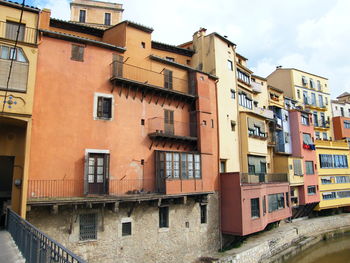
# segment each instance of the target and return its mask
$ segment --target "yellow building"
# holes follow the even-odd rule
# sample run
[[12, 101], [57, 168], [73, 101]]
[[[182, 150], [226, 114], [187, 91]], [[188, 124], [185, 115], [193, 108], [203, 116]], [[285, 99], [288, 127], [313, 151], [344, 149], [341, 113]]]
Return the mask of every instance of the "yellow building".
[[321, 138], [327, 140], [331, 140], [333, 136], [331, 121], [332, 113], [331, 109], [330, 96], [328, 84], [328, 79], [323, 77], [293, 68], [283, 68], [279, 67], [267, 77], [268, 81], [268, 84], [282, 90], [286, 96], [296, 100], [303, 105], [304, 109], [309, 111], [313, 116], [313, 121], [315, 132], [315, 138]]
[[319, 204], [315, 209], [318, 210], [350, 206], [350, 174], [349, 159], [350, 161], [349, 147], [346, 141], [326, 141], [316, 140], [316, 152], [318, 160], [317, 169], [318, 169], [320, 193], [321, 200]]
[[26, 193], [28, 173], [28, 160], [30, 149], [30, 140], [31, 120], [33, 102], [37, 57], [38, 50], [37, 41], [38, 33], [37, 28], [40, 10], [32, 7], [26, 6], [23, 7], [19, 4], [4, 1], [0, 1], [0, 48], [1, 52], [0, 65], [0, 97], [1, 101], [0, 108], [0, 176], [1, 180], [0, 189], [0, 207], [11, 204], [12, 208], [23, 216], [25, 216], [26, 204]]
[[122, 14], [123, 10], [122, 8], [122, 4], [103, 2], [104, 1], [84, 0], [74, 0], [70, 3], [71, 11], [71, 21], [85, 24], [93, 26], [104, 27], [108, 27], [117, 24], [122, 21]]

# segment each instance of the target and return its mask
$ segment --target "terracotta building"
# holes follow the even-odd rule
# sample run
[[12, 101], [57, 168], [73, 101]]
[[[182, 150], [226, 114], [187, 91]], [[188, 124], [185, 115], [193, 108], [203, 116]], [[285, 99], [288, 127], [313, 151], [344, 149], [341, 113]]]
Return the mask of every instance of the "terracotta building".
[[[152, 41], [152, 29], [129, 21], [124, 21], [106, 30], [50, 19], [50, 14], [47, 10], [42, 13], [37, 78], [33, 114], [30, 167], [28, 186], [28, 220], [90, 262], [98, 262], [102, 256], [105, 262], [134, 261], [153, 262], [154, 257], [159, 262], [191, 261], [210, 251], [218, 249], [219, 241], [218, 202], [216, 192], [218, 188], [218, 131], [216, 107], [216, 77], [194, 69], [187, 65], [194, 52], [190, 50]], [[86, 243], [81, 247], [81, 241], [95, 241]]]

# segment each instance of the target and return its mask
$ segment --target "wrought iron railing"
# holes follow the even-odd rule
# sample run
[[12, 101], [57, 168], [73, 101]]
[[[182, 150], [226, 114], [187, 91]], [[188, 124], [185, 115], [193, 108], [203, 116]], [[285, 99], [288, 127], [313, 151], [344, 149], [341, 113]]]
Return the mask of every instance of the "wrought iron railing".
[[147, 120], [148, 128], [148, 133], [158, 133], [162, 134], [180, 136], [197, 137], [197, 129], [196, 131], [197, 126], [196, 123], [187, 122], [173, 121], [173, 123], [166, 123], [165, 118], [156, 117], [155, 118], [151, 118]]
[[123, 62], [113, 61], [111, 64], [111, 74], [112, 78], [121, 78], [130, 80], [159, 87], [164, 88], [188, 94], [189, 92], [189, 82], [187, 79], [183, 79], [172, 76], [165, 77], [164, 70], [158, 72], [132, 65]]
[[[82, 180], [62, 179], [52, 180], [28, 180], [28, 199], [45, 198], [60, 198], [81, 197], [85, 196], [84, 193], [84, 181]], [[130, 179], [123, 178], [119, 179], [109, 179], [108, 182], [109, 186], [109, 190], [106, 194], [118, 196], [126, 195], [131, 194], [146, 193], [150, 193], [155, 191], [155, 179]]]
[[22, 218], [13, 211], [11, 209], [7, 209], [7, 221], [6, 226], [7, 230], [11, 235], [17, 246], [21, 252], [27, 263], [49, 263], [53, 262], [68, 263], [85, 263], [86, 261], [82, 259], [69, 250], [59, 243], [48, 236], [24, 219]]
[[19, 24], [10, 22], [0, 21], [0, 37], [3, 38], [12, 40], [16, 40], [17, 36], [18, 26], [19, 28], [18, 37], [18, 41], [21, 42], [32, 44], [37, 44], [38, 29], [34, 28], [28, 27], [23, 24]]
[[285, 173], [241, 173], [240, 175], [240, 179], [242, 184], [246, 184], [265, 183], [286, 182], [288, 182], [288, 175]]

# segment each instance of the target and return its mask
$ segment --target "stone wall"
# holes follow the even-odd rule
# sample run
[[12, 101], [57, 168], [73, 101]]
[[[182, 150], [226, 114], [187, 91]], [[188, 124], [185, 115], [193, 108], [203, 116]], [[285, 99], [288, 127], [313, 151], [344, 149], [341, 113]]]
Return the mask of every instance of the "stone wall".
[[[52, 214], [47, 207], [33, 207], [27, 215], [28, 221], [90, 263], [97, 262], [118, 262], [123, 263], [150, 262], [154, 263], [189, 262], [194, 262], [201, 256], [215, 253], [219, 247], [219, 227], [218, 194], [209, 195], [207, 209], [207, 224], [200, 224], [200, 205], [192, 199], [188, 198], [186, 204], [169, 204], [169, 228], [159, 228], [159, 211], [157, 206], [144, 203], [137, 203], [132, 211], [131, 205], [121, 205], [119, 211], [115, 213], [105, 207], [103, 213], [101, 208], [79, 208], [75, 211], [73, 207], [59, 207], [58, 214]], [[97, 240], [85, 241], [79, 241], [79, 216], [83, 213], [98, 213], [98, 227]], [[132, 222], [132, 234], [128, 236], [122, 236], [122, 222]], [[131, 216], [127, 216], [131, 210]]]
[[312, 244], [311, 240], [316, 240], [322, 237], [323, 234], [333, 231], [343, 231], [344, 229], [350, 228], [350, 214], [342, 214], [333, 216], [315, 218], [296, 221], [292, 223], [286, 223], [277, 228], [249, 238], [240, 248], [230, 250], [223, 253], [214, 253], [213, 256], [217, 260], [212, 260], [213, 263], [252, 263], [271, 262], [278, 261], [278, 256], [288, 249], [294, 246], [297, 248], [300, 246], [304, 246], [306, 241]]

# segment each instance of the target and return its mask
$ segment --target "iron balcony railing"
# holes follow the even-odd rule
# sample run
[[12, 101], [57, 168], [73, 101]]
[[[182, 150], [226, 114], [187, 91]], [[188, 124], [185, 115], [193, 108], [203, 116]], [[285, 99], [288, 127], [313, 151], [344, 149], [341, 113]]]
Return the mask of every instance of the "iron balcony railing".
[[[81, 197], [85, 196], [84, 191], [84, 181], [82, 180], [62, 179], [52, 180], [28, 180], [28, 199], [47, 198], [60, 198]], [[102, 194], [106, 195], [121, 196], [125, 195], [143, 193], [154, 193], [155, 189], [155, 179], [130, 179], [122, 178], [120, 179], [111, 179], [107, 180], [108, 186], [108, 192]]]
[[[18, 33], [18, 41], [30, 44], [37, 44], [38, 30], [35, 28], [28, 27], [23, 24], [21, 24], [10, 22], [0, 21], [0, 37], [3, 38], [15, 41], [17, 37], [17, 31]], [[19, 33], [18, 31], [19, 28]]]
[[152, 85], [158, 87], [164, 88], [187, 94], [189, 94], [189, 80], [185, 79], [174, 77], [172, 73], [170, 74], [164, 69], [159, 72], [154, 71], [136, 66], [128, 64], [124, 62], [113, 61], [111, 64], [111, 77], [115, 79], [125, 79], [138, 82], [147, 85]]
[[168, 121], [163, 118], [155, 117], [156, 118], [152, 118], [148, 119], [148, 132], [149, 134], [156, 133], [167, 135], [171, 135], [183, 137], [197, 137], [197, 127], [196, 123], [187, 122], [173, 121]]
[[7, 221], [6, 226], [7, 230], [11, 235], [17, 246], [21, 252], [27, 263], [49, 263], [53, 262], [68, 263], [85, 263], [86, 261], [82, 259], [69, 250], [59, 243], [48, 236], [24, 219], [22, 218], [13, 211], [11, 209], [7, 209]]
[[249, 184], [268, 183], [277, 183], [288, 182], [288, 175], [285, 173], [240, 173], [240, 179], [242, 184]]

